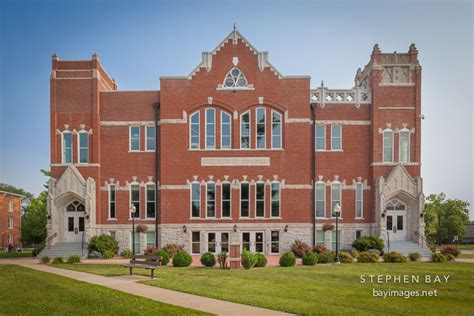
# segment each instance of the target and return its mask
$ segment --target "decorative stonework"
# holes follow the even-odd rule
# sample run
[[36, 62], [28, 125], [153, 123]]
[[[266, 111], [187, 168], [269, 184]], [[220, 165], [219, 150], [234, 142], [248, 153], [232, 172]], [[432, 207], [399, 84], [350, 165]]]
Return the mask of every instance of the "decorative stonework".
[[270, 157], [201, 157], [201, 166], [270, 166]]

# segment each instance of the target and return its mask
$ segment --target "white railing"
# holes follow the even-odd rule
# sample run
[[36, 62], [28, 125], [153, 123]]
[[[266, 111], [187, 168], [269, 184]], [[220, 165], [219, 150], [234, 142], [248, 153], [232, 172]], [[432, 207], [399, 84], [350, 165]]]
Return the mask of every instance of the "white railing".
[[325, 104], [355, 104], [357, 107], [361, 104], [370, 104], [372, 100], [371, 99], [371, 90], [357, 87], [350, 89], [329, 89], [323, 86], [310, 90], [310, 103], [315, 103], [324, 107]]

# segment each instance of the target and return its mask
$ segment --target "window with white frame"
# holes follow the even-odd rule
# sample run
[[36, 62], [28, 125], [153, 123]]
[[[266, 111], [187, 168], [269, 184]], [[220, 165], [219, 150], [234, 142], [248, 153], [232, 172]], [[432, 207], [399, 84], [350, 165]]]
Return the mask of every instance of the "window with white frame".
[[410, 161], [410, 132], [407, 130], [401, 130], [399, 134], [399, 162], [404, 163], [406, 163]]
[[221, 184], [221, 209], [222, 213], [221, 216], [224, 217], [231, 217], [231, 184], [226, 182]]
[[12, 200], [8, 201], [8, 210], [9, 212], [13, 212], [13, 208], [14, 204]]
[[341, 150], [342, 148], [342, 129], [341, 125], [331, 125], [331, 149], [334, 150]]
[[191, 217], [195, 218], [199, 218], [200, 217], [201, 199], [201, 192], [200, 183], [195, 182], [197, 183], [192, 183], [191, 188]]
[[200, 252], [200, 232], [198, 231], [193, 231], [192, 234], [192, 244], [191, 246], [193, 255], [194, 254], [199, 254]]
[[79, 163], [88, 163], [89, 159], [89, 137], [88, 132], [82, 131], [83, 132], [79, 132], [78, 136], [79, 142], [78, 141], [79, 151]]
[[13, 243], [13, 235], [14, 234], [10, 233], [8, 235], [8, 243]]
[[216, 217], [215, 204], [215, 195], [216, 191], [215, 184], [214, 182], [207, 183], [207, 184], [206, 213], [206, 217]]
[[240, 148], [243, 149], [249, 149], [251, 145], [250, 142], [250, 136], [251, 132], [250, 127], [250, 111], [247, 112], [241, 115], [240, 120]]
[[261, 149], [267, 148], [266, 147], [266, 109], [264, 108], [257, 108], [256, 111], [256, 148]]
[[280, 183], [274, 181], [271, 185], [271, 217], [280, 217], [280, 193], [281, 195], [280, 188]]
[[216, 253], [216, 233], [214, 232], [209, 232], [208, 235], [208, 240], [207, 251], [212, 253]]
[[255, 216], [258, 217], [265, 217], [265, 183], [263, 182], [257, 182], [256, 184], [255, 197], [255, 212], [256, 212]]
[[8, 229], [13, 229], [13, 218], [9, 217], [11, 218], [8, 218]]
[[272, 143], [271, 145], [273, 149], [281, 149], [282, 147], [282, 123], [281, 125], [282, 118], [281, 114], [277, 112], [273, 111], [272, 112], [272, 123], [271, 136]]
[[385, 130], [383, 133], [383, 162], [393, 162], [393, 131], [391, 130]]
[[140, 217], [140, 186], [137, 184], [132, 184], [130, 187], [130, 198], [131, 204], [133, 204], [134, 205], [136, 209], [134, 214], [133, 217], [138, 218]]
[[316, 230], [316, 245], [325, 246], [325, 234], [324, 230]]
[[116, 188], [115, 184], [110, 184], [109, 187], [109, 219], [115, 219], [116, 217]]
[[[341, 244], [341, 230], [340, 230], [336, 232], [335, 230], [333, 231], [332, 232], [332, 245], [331, 249], [332, 251], [336, 251], [336, 248], [340, 248], [337, 250], [340, 250]], [[337, 238], [336, 240], [336, 235], [337, 234]]]
[[153, 249], [155, 247], [156, 237], [155, 231], [148, 231], [146, 234], [146, 249]]
[[129, 130], [130, 136], [130, 146], [129, 150], [132, 151], [139, 151], [140, 149], [140, 127], [138, 126], [130, 126], [130, 132]]
[[156, 130], [155, 126], [147, 126], [145, 127], [146, 139], [146, 148], [145, 146], [146, 151], [154, 151], [156, 148]]
[[227, 74], [224, 80], [224, 82], [223, 86], [226, 88], [246, 88], [248, 85], [247, 80], [245, 76], [238, 67], [233, 67]]
[[280, 251], [279, 246], [280, 236], [280, 232], [278, 231], [271, 231], [271, 253], [274, 254], [278, 254]]
[[140, 254], [142, 251], [140, 243], [140, 233], [138, 232], [134, 232], [133, 235], [134, 240], [131, 239], [131, 243], [135, 254]]
[[[331, 217], [336, 217], [336, 213], [334, 211], [335, 205], [338, 203], [342, 210], [342, 184], [339, 182], [333, 182], [331, 185]], [[341, 213], [340, 212], [339, 217], [341, 217]]]
[[249, 184], [248, 182], [244, 182], [240, 184], [240, 217], [249, 217], [249, 198], [250, 194], [249, 189]]
[[63, 159], [62, 157], [63, 164], [64, 163], [72, 163], [72, 133], [68, 131], [64, 131], [62, 135]]
[[231, 142], [231, 115], [223, 111], [221, 111], [221, 149], [229, 149], [232, 147]]
[[363, 183], [359, 183], [361, 182], [357, 183], [356, 184], [356, 204], [355, 202], [356, 207], [355, 212], [356, 218], [362, 218], [363, 216]]
[[316, 150], [324, 150], [326, 147], [326, 126], [323, 124], [316, 124], [315, 127], [316, 141], [315, 139], [316, 145]]
[[325, 183], [316, 182], [315, 187], [316, 195], [315, 199], [316, 199], [315, 203], [316, 213], [316, 217], [323, 218], [326, 216], [326, 187]]
[[206, 145], [206, 149], [215, 149], [215, 109], [211, 108], [207, 108], [205, 112], [206, 113], [205, 117]]
[[147, 184], [146, 187], [146, 217], [149, 218], [155, 218], [156, 210], [156, 188], [155, 184]]
[[200, 147], [200, 114], [201, 113], [197, 112], [193, 114], [192, 114], [190, 118], [190, 148], [193, 149], [199, 149]]

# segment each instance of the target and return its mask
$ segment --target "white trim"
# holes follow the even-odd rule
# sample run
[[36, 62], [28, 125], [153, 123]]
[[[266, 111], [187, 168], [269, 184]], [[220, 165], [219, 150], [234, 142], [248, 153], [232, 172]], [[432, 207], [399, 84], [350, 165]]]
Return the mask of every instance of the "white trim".
[[372, 123], [371, 121], [363, 120], [315, 120], [316, 124], [335, 125], [371, 125]]
[[[205, 122], [204, 126], [205, 138], [205, 149], [216, 149], [216, 123], [217, 119], [216, 116], [216, 112], [215, 108], [206, 107], [204, 113], [205, 111]], [[209, 147], [207, 141], [208, 136], [207, 133], [207, 126], [212, 124], [213, 126], [213, 139], [214, 137], [213, 145], [214, 143], [213, 147]], [[208, 123], [208, 112], [209, 110], [213, 112], [214, 114], [214, 122], [212, 123]]]
[[[201, 186], [200, 182], [196, 181], [191, 182], [189, 187], [190, 191], [190, 219], [200, 219], [201, 217], [202, 204], [201, 197], [202, 197]], [[199, 189], [199, 216], [197, 217], [193, 217], [192, 209], [193, 205], [193, 185], [198, 185]], [[207, 195], [207, 192], [206, 193]]]
[[[322, 181], [316, 181], [315, 184], [315, 197], [314, 195], [315, 202], [315, 206], [314, 215], [316, 219], [322, 219], [326, 218], [327, 205], [326, 200], [326, 183]], [[324, 206], [323, 213], [324, 213], [322, 217], [317, 215], [317, 203], [318, 201], [322, 201]], [[323, 200], [318, 200], [317, 197], [317, 193], [318, 185], [323, 186]]]
[[[221, 214], [221, 218], [224, 219], [232, 219], [232, 186], [231, 182], [227, 181], [223, 181], [221, 184], [221, 190], [220, 188], [221, 193], [221, 197], [220, 201], [221, 207], [220, 206]], [[223, 185], [229, 185], [229, 194], [230, 192], [229, 199], [229, 208], [230, 216], [223, 216]]]
[[[364, 184], [361, 182], [357, 182], [355, 185], [355, 219], [363, 219], [364, 217], [364, 196], [363, 198], [364, 190]], [[357, 201], [358, 203], [357, 197], [357, 193], [359, 185], [361, 188], [361, 200], [360, 198], [361, 206], [361, 215], [359, 216], [357, 216]]]
[[[200, 149], [200, 111], [196, 111], [190, 115], [189, 126], [189, 149], [191, 150], [195, 150]], [[193, 124], [197, 124], [198, 128], [198, 139], [197, 148], [193, 148], [192, 145], [192, 128]], [[198, 118], [198, 122], [196, 123], [192, 123], [192, 119], [196, 114]]]
[[[257, 181], [254, 186], [255, 186], [254, 195], [255, 216], [253, 217], [258, 218], [265, 218], [266, 212], [266, 187], [265, 182], [261, 181]], [[257, 216], [257, 185], [263, 185], [263, 208], [263, 216]]]
[[[138, 198], [139, 207], [136, 211], [139, 215], [140, 216], [134, 218], [137, 219], [141, 219], [141, 214], [140, 209], [142, 208], [141, 201], [141, 188], [139, 183], [135, 181], [129, 184], [129, 206], [133, 203], [132, 198], [132, 188], [133, 186], [137, 186], [139, 195]], [[132, 217], [130, 211], [128, 211], [129, 216], [129, 220], [132, 220]]]
[[102, 126], [127, 126], [134, 125], [138, 126], [151, 125], [155, 124], [155, 121], [101, 121], [100, 124]]
[[[213, 181], [208, 181], [205, 186], [206, 190], [206, 192], [205, 197], [206, 195], [205, 202], [205, 218], [208, 218], [213, 219], [217, 217], [216, 199], [216, 183]], [[208, 193], [209, 185], [213, 185], [214, 187], [214, 216], [208, 216], [207, 211], [208, 213], [208, 201], [209, 203], [208, 197]]]
[[[77, 163], [81, 165], [84, 164], [88, 164], [89, 162], [89, 142], [90, 142], [89, 138], [89, 134], [88, 132], [84, 130], [80, 130], [77, 134], [77, 148], [78, 146], [77, 155]], [[81, 147], [81, 143], [80, 138], [81, 134], [86, 134], [87, 136], [87, 162], [81, 162], [80, 159], [81, 158], [80, 155], [81, 148], [85, 148], [83, 147]]]
[[9, 200], [8, 203], [8, 212], [13, 212], [14, 210], [14, 204], [13, 200]]
[[[339, 181], [336, 180], [332, 182], [330, 188], [331, 192], [330, 193], [331, 199], [330, 208], [329, 212], [330, 218], [336, 218], [336, 217], [331, 215], [333, 215], [333, 210], [332, 206], [334, 201], [339, 201], [340, 208], [341, 208], [339, 216], [339, 219], [342, 219], [342, 211], [343, 203], [342, 205], [343, 187], [343, 183]], [[333, 200], [333, 186], [335, 185], [339, 185], [340, 188], [339, 193], [339, 200]]]
[[372, 165], [370, 166], [394, 166], [398, 165], [407, 166], [421, 166], [421, 162], [411, 162], [407, 163], [389, 162], [374, 162], [370, 164]]
[[[221, 113], [220, 120], [220, 149], [228, 150], [233, 148], [232, 140], [232, 115], [226, 112], [221, 110], [220, 113]], [[225, 115], [227, 115], [229, 119], [229, 124], [228, 122], [229, 128], [229, 147], [227, 148], [223, 148], [223, 119]]]
[[75, 163], [53, 163], [49, 165], [52, 167], [66, 167], [72, 165], [78, 167], [101, 167], [101, 164], [95, 163], [81, 163], [83, 164]]
[[[61, 132], [61, 163], [66, 165], [74, 163], [73, 162], [73, 139], [72, 132], [68, 130], [63, 130], [65, 131]], [[64, 147], [65, 149], [64, 142], [64, 135], [66, 134], [70, 134], [71, 138], [71, 144], [70, 148], [71, 154], [71, 161], [69, 162], [65, 162], [65, 156]]]
[[[383, 129], [382, 136], [382, 162], [387, 163], [395, 162], [394, 161], [394, 132], [392, 129], [388, 128], [384, 130]], [[391, 149], [391, 157], [392, 159], [388, 161], [386, 161], [385, 152], [385, 133], [391, 133], [391, 144], [392, 142]]]
[[[410, 148], [411, 144], [411, 131], [406, 128], [399, 130], [399, 146], [398, 151], [399, 155], [398, 160], [400, 163], [409, 163], [411, 158], [410, 156], [411, 152]], [[401, 161], [401, 148], [402, 150], [401, 143], [401, 139], [402, 133], [406, 133], [408, 134], [407, 141], [408, 139], [407, 152], [407, 161]]]
[[417, 108], [415, 107], [404, 107], [388, 106], [382, 107], [384, 106], [380, 107], [377, 108], [380, 110], [414, 110]]
[[[270, 115], [271, 113], [271, 124], [270, 128], [271, 144], [271, 149], [282, 149], [283, 147], [283, 115], [277, 111], [271, 110]], [[280, 136], [279, 134], [280, 140], [280, 147], [274, 147], [273, 140], [273, 125], [279, 124], [280, 126]], [[280, 122], [278, 123], [274, 123], [273, 119], [273, 115], [274, 113], [279, 116], [280, 120]]]
[[201, 157], [201, 166], [270, 166], [270, 157]]
[[[248, 150], [252, 149], [251, 139], [252, 134], [251, 121], [251, 111], [249, 110], [240, 115], [239, 118], [239, 148], [241, 149]], [[249, 120], [248, 118], [248, 123], [249, 129], [248, 127], [249, 133], [248, 137], [249, 139], [249, 147], [247, 148], [242, 147], [242, 117], [247, 114], [248, 114]]]
[[[149, 125], [145, 126], [145, 152], [155, 152], [157, 147], [156, 136], [156, 126], [154, 125]], [[153, 139], [155, 143], [155, 149], [148, 149], [148, 141], [149, 139]], [[148, 129], [150, 128], [154, 128], [155, 130], [155, 131], [152, 138], [149, 138], [147, 134], [148, 134]]]
[[[267, 136], [266, 130], [267, 128], [267, 122], [266, 118], [267, 118], [266, 112], [266, 108], [264, 107], [257, 107], [255, 110], [255, 149], [263, 149], [267, 148], [266, 136]], [[258, 115], [257, 114], [259, 110], [263, 110], [264, 114], [264, 123], [263, 121], [264, 128], [264, 132], [263, 136], [264, 142], [264, 146], [260, 148], [259, 146], [258, 148], [258, 126], [259, 124], [258, 119]]]
[[[129, 152], [139, 152], [141, 147], [141, 130], [139, 125], [132, 125], [130, 126], [129, 127]], [[132, 150], [132, 128], [138, 128], [138, 149], [134, 150], [133, 148]]]
[[[157, 198], [157, 193], [156, 184], [153, 182], [149, 182], [145, 184], [145, 205], [144, 218], [148, 220], [151, 219], [156, 219], [156, 214]], [[153, 217], [148, 217], [148, 186], [153, 186], [154, 190], [154, 200], [155, 206], [154, 210], [155, 216]]]
[[[277, 181], [274, 181], [270, 183], [270, 218], [277, 219], [277, 218], [281, 218], [281, 193], [282, 185], [281, 183]], [[273, 201], [273, 197], [272, 193], [273, 189], [273, 184], [278, 184], [278, 207], [279, 205], [278, 212], [278, 216], [273, 216], [272, 211]]]
[[[325, 124], [317, 123], [316, 123], [314, 127], [315, 135], [315, 147], [316, 151], [326, 151], [326, 143], [327, 139], [326, 137], [327, 131], [327, 127]], [[323, 138], [324, 148], [318, 149], [317, 146], [317, 139], [319, 138]], [[323, 127], [324, 131], [324, 133], [323, 137], [318, 137], [317, 129], [318, 125], [319, 127]]]
[[[342, 129], [342, 125], [340, 124], [332, 124], [331, 127], [331, 151], [338, 151], [342, 150], [343, 146], [342, 139], [343, 141]], [[335, 138], [333, 135], [333, 128], [335, 127], [339, 127], [340, 131], [340, 136], [338, 137], [340, 140], [340, 148], [334, 148], [333, 141], [334, 137]]]

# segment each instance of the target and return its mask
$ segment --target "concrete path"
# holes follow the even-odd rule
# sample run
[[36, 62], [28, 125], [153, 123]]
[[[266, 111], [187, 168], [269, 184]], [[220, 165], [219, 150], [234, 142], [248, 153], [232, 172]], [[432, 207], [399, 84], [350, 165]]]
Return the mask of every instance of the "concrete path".
[[46, 265], [40, 264], [34, 259], [1, 259], [0, 264], [12, 264], [62, 276], [81, 281], [106, 287], [134, 295], [140, 296], [165, 303], [197, 310], [219, 315], [244, 315], [248, 316], [253, 315], [290, 315], [281, 312], [235, 303], [169, 290], [137, 283], [136, 280], [149, 279], [138, 276], [128, 277], [129, 276], [113, 277], [107, 277], [81, 272], [57, 268]]

